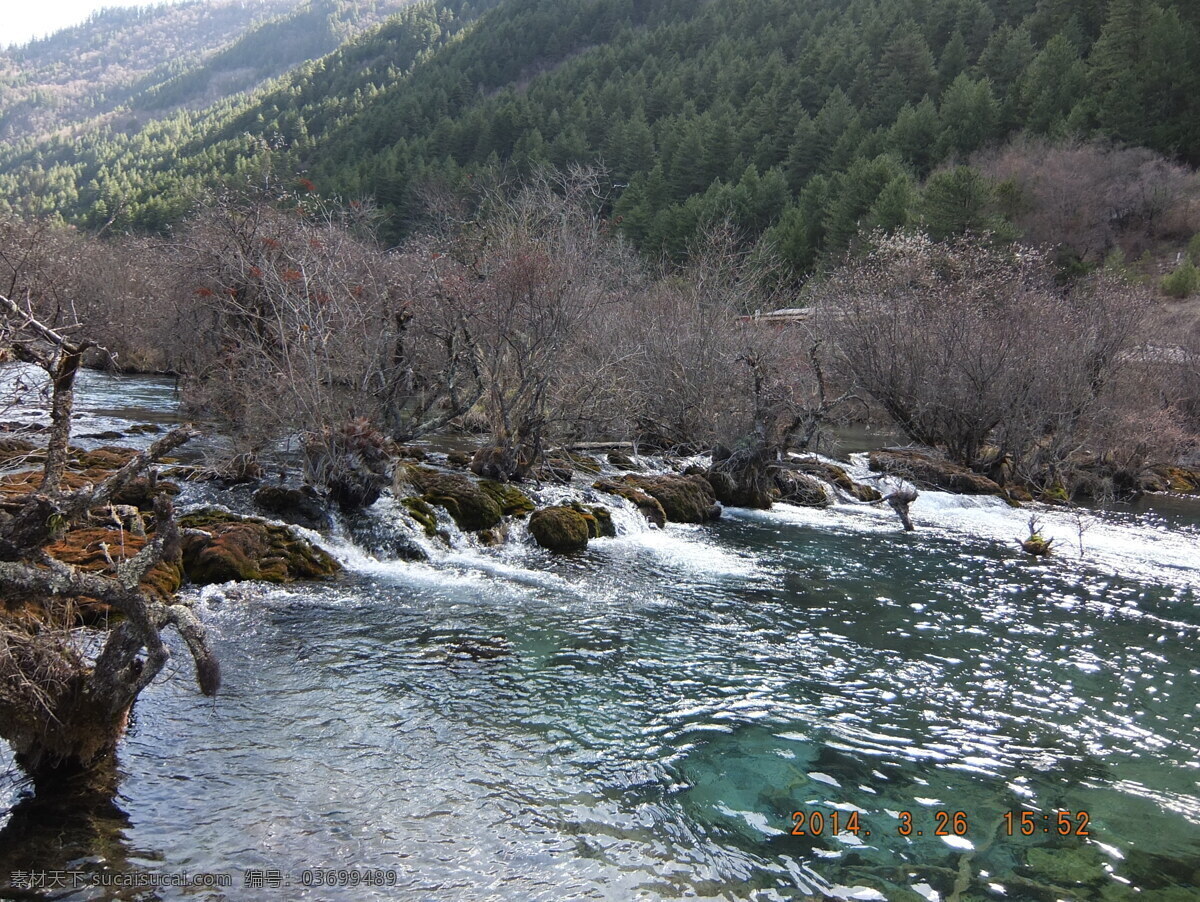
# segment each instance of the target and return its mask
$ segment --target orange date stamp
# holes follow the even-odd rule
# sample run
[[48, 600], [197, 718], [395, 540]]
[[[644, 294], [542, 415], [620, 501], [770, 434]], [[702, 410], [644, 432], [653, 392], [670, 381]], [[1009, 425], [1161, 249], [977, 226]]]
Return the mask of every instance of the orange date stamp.
[[[1090, 815], [1085, 811], [1058, 810], [1049, 812], [1022, 810], [1005, 812], [1003, 818], [1005, 832], [1010, 836], [1018, 835], [1031, 836], [1039, 832], [1046, 834], [1055, 833], [1062, 836], [1089, 836]], [[792, 812], [792, 836], [815, 836], [849, 834], [864, 838], [871, 836], [871, 831], [863, 822], [858, 811], [844, 811], [798, 810]], [[942, 837], [965, 837], [970, 829], [970, 822], [966, 811], [936, 809], [925, 813], [925, 819], [917, 820], [911, 811], [899, 811], [895, 834], [904, 837], [921, 837], [927, 835]]]

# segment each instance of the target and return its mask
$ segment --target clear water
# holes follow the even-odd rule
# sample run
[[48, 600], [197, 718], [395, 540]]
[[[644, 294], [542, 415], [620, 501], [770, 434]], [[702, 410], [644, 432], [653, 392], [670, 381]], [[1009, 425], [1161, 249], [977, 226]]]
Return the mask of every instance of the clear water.
[[[323, 585], [211, 587], [197, 599], [225, 669], [225, 691], [213, 701], [201, 699], [181, 654], [175, 679], [162, 679], [144, 694], [121, 752], [118, 794], [81, 809], [35, 809], [15, 770], [0, 790], [0, 812], [17, 805], [0, 837], [0, 881], [17, 868], [232, 873], [235, 885], [221, 894], [170, 889], [124, 898], [249, 898], [273, 894], [243, 887], [244, 869], [279, 869], [292, 880], [283, 895], [299, 899], [599, 899], [1200, 900], [1200, 611], [1200, 534], [1192, 507], [1137, 513], [1041, 514], [1063, 553], [1049, 562], [1031, 562], [1015, 549], [1029, 515], [994, 502], [926, 493], [912, 509], [919, 531], [905, 535], [890, 512], [849, 504], [826, 510], [731, 511], [717, 526], [648, 530], [629, 509], [616, 512], [623, 533], [573, 557], [552, 557], [517, 535], [500, 550], [480, 549], [462, 537], [427, 563], [379, 560], [342, 537], [323, 540], [348, 566], [346, 577]], [[305, 868], [389, 869], [396, 886], [334, 889], [301, 885]], [[513, 653], [486, 661], [453, 652], [460, 643], [505, 636]], [[1087, 812], [1089, 836], [1057, 836], [1057, 811]], [[795, 811], [823, 813], [822, 835], [792, 835]], [[936, 836], [940, 813], [962, 812], [966, 835]], [[831, 834], [834, 813], [859, 816], [859, 833]], [[1034, 836], [1020, 835], [1020, 812], [1033, 811]], [[399, 517], [385, 500], [374, 514], [385, 525]], [[85, 401], [107, 411], [121, 406], [103, 394]], [[104, 892], [80, 889], [69, 898], [104, 898]]]

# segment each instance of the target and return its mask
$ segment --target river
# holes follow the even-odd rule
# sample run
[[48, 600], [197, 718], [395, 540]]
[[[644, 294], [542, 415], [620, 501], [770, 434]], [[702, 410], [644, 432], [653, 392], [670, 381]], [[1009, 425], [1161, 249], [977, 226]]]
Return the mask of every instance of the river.
[[[34, 805], [6, 750], [0, 756], [0, 825], [31, 807], [32, 830], [4, 829], [0, 868], [136, 875], [228, 873], [229, 889], [73, 890], [55, 898], [240, 898], [457, 900], [668, 899], [1040, 900], [1059, 898], [1169, 902], [1200, 899], [1200, 610], [1200, 528], [1195, 505], [1178, 502], [1118, 511], [1037, 511], [1060, 553], [1034, 562], [1018, 550], [1029, 514], [996, 501], [925, 492], [911, 510], [918, 530], [904, 534], [891, 511], [847, 502], [828, 509], [729, 510], [715, 526], [650, 529], [632, 509], [617, 508], [618, 538], [594, 540], [581, 555], [552, 557], [520, 534], [493, 550], [456, 534], [453, 547], [431, 544], [428, 563], [375, 557], [341, 531], [317, 539], [347, 566], [344, 577], [322, 584], [216, 586], [192, 592], [225, 671], [224, 691], [212, 701], [199, 696], [184, 653], [143, 696], [120, 752], [118, 793], [81, 813]], [[173, 417], [171, 382], [86, 375], [78, 433]], [[454, 649], [501, 636], [512, 653], [481, 661]], [[397, 514], [386, 497], [372, 513], [380, 529], [396, 528]]]

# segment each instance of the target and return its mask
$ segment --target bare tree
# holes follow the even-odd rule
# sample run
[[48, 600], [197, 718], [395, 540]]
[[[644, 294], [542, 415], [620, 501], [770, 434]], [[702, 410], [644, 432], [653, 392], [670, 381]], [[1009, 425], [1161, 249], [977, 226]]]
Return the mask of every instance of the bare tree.
[[1024, 232], [1024, 240], [1037, 246], [1064, 247], [1082, 260], [1101, 261], [1113, 248], [1120, 248], [1128, 259], [1135, 259], [1161, 238], [1189, 239], [1200, 227], [1200, 179], [1186, 167], [1143, 148], [1121, 148], [1098, 142], [1052, 142], [1042, 137], [1024, 136], [999, 149], [986, 152], [972, 162], [1000, 187], [999, 196], [1006, 215]]
[[542, 454], [548, 436], [570, 434], [579, 421], [575, 402], [591, 394], [585, 386], [596, 386], [595, 371], [578, 365], [581, 355], [603, 370], [589, 337], [598, 320], [611, 322], [612, 308], [628, 303], [631, 256], [598, 213], [601, 177], [597, 170], [579, 169], [570, 172], [540, 171], [515, 190], [503, 185], [484, 190], [475, 218], [456, 233], [439, 259], [439, 284], [446, 307], [458, 312], [473, 349], [490, 446], [478, 455], [473, 467], [482, 474], [504, 479], [523, 476]]
[[[1104, 274], [1069, 291], [1056, 286], [1045, 253], [1022, 246], [994, 247], [984, 238], [969, 236], [938, 244], [922, 234], [875, 235], [870, 252], [850, 262], [818, 290], [824, 329], [836, 346], [842, 367], [912, 440], [943, 449], [951, 459], [973, 468], [1004, 467], [1042, 485], [1061, 484], [1072, 456], [1097, 443], [1103, 423], [1116, 407], [1139, 344], [1148, 301], [1145, 291]], [[1113, 450], [1111, 445], [1092, 449], [1100, 454]]]
[[[220, 670], [208, 647], [203, 627], [188, 608], [144, 589], [141, 584], [151, 569], [163, 562], [178, 562], [180, 555], [179, 533], [168, 496], [160, 494], [155, 502], [155, 536], [134, 557], [115, 563], [113, 576], [82, 572], [50, 556], [45, 547], [86, 518], [89, 511], [108, 502], [157, 460], [195, 435], [187, 426], [171, 432], [98, 484], [70, 490], [64, 484], [75, 379], [82, 356], [92, 344], [67, 338], [68, 329], [53, 330], [9, 298], [0, 295], [0, 342], [19, 358], [42, 368], [50, 378], [52, 423], [41, 484], [36, 492], [5, 499], [0, 517], [0, 594], [52, 599], [47, 628], [31, 629], [14, 622], [0, 621], [0, 734], [15, 750], [18, 762], [36, 779], [48, 779], [62, 770], [89, 766], [110, 756], [123, 730], [130, 708], [140, 693], [160, 673], [170, 655], [160, 633], [170, 625], [181, 635], [194, 658], [199, 685], [207, 695], [218, 691]], [[66, 630], [67, 623], [60, 615], [65, 601], [87, 597], [109, 604], [125, 618], [109, 632], [94, 656]]]

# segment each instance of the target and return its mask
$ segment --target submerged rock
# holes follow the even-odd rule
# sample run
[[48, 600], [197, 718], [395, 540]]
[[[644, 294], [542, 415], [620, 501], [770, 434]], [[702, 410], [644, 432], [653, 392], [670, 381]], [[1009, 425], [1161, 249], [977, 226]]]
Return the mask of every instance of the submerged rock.
[[[660, 504], [667, 520], [684, 523], [705, 523], [720, 517], [721, 509], [711, 484], [700, 475], [682, 476], [649, 476], [628, 474], [620, 480], [624, 484], [639, 489], [654, 497]], [[598, 482], [596, 488], [602, 488]]]
[[530, 517], [529, 526], [530, 531], [540, 546], [556, 552], [570, 552], [582, 550], [586, 548], [593, 529], [584, 514], [574, 508], [566, 506], [555, 506], [537, 511]]
[[179, 518], [180, 528], [186, 530], [182, 540], [184, 573], [191, 582], [202, 585], [238, 580], [261, 580], [278, 583], [329, 576], [340, 571], [340, 566], [330, 555], [297, 535], [289, 527], [270, 524], [258, 518], [243, 517], [215, 509], [204, 509]]
[[1027, 870], [1055, 885], [1070, 887], [1082, 885], [1088, 886], [1104, 884], [1111, 879], [1106, 869], [1104, 859], [1090, 845], [1071, 848], [1030, 848], [1025, 857]]
[[494, 660], [512, 655], [512, 642], [502, 635], [496, 635], [485, 639], [466, 639], [449, 647], [448, 651], [451, 656], [466, 657], [476, 661], [483, 660]]

